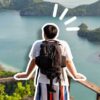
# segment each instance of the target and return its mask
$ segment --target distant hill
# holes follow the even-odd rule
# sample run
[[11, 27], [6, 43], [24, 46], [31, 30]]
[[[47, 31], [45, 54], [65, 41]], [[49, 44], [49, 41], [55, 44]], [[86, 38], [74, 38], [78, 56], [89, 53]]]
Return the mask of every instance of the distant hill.
[[[40, 3], [34, 4], [28, 8], [26, 8], [22, 10], [21, 9], [21, 13], [20, 11], [21, 15], [25, 16], [28, 15], [26, 16], [30, 15], [28, 16], [35, 16], [33, 15], [37, 16], [35, 15], [46, 16], [44, 15], [48, 16], [52, 14], [50, 13], [54, 10], [52, 9], [54, 5], [54, 3], [46, 2], [42, 2]], [[98, 1], [94, 3], [89, 5], [84, 5], [76, 7], [72, 9], [69, 9], [69, 10], [66, 16], [76, 16], [74, 15], [79, 16], [100, 16], [100, 1]], [[58, 15], [63, 11], [65, 7], [61, 5], [59, 5]]]
[[[8, 9], [19, 10], [21, 15], [24, 16], [51, 16], [51, 14], [53, 11], [54, 3], [49, 2], [45, 2], [42, 0], [0, 0], [0, 10], [1, 8], [6, 9]], [[70, 9], [69, 10], [66, 16], [76, 16], [74, 15], [79, 16], [100, 16], [100, 0], [97, 1], [97, 2], [87, 5], [83, 5]], [[66, 8], [60, 4], [59, 3], [58, 15], [62, 14], [60, 13]]]
[[2, 5], [0, 2], [0, 7], [1, 9]]
[[[30, 16], [28, 15], [33, 16], [51, 16], [53, 12], [54, 5], [55, 3], [46, 2], [42, 2], [40, 3], [35, 3], [28, 8], [26, 8], [20, 11], [20, 14], [23, 16]], [[63, 11], [65, 7], [59, 4], [59, 8], [57, 14], [58, 15], [60, 15], [62, 11]]]
[[35, 3], [43, 2], [43, 0], [0, 0], [0, 4], [1, 8], [6, 9], [20, 10], [25, 9], [23, 8], [28, 8], [29, 7]]
[[34, 3], [33, 0], [11, 0], [9, 7], [10, 9], [21, 10], [27, 8], [33, 4]]
[[0, 4], [1, 8], [4, 8], [9, 6], [11, 0], [0, 0]]
[[0, 4], [0, 9], [2, 7]]
[[79, 6], [75, 8], [69, 10], [68, 15], [73, 16], [73, 15], [80, 16], [100, 16], [100, 0], [98, 0], [98, 1], [94, 3], [89, 5], [85, 5]]

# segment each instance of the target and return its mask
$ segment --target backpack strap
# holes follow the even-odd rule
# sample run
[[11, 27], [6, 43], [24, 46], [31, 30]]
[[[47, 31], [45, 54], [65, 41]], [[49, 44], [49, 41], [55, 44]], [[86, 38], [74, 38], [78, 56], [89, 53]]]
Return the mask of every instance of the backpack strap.
[[37, 84], [39, 72], [39, 68], [37, 69], [36, 80], [36, 86]]
[[49, 92], [55, 93], [56, 92], [53, 88], [53, 79], [50, 79], [50, 88]]

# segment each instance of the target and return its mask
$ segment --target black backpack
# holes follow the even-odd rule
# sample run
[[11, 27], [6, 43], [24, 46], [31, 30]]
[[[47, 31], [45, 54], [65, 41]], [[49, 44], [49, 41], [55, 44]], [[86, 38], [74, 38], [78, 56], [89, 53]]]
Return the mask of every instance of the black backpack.
[[59, 80], [59, 85], [61, 85], [61, 81], [60, 77], [62, 72], [62, 67], [65, 67], [66, 65], [65, 57], [61, 55], [62, 53], [61, 54], [61, 49], [60, 45], [61, 45], [58, 41], [54, 40], [51, 40], [47, 41], [43, 41], [40, 47], [40, 55], [37, 57], [36, 58], [35, 62], [39, 68], [39, 69], [41, 72], [42, 73], [46, 75], [49, 80], [50, 78], [50, 92], [55, 92], [55, 91], [52, 86], [53, 82], [52, 84], [54, 78], [56, 77], [57, 79], [58, 82]]

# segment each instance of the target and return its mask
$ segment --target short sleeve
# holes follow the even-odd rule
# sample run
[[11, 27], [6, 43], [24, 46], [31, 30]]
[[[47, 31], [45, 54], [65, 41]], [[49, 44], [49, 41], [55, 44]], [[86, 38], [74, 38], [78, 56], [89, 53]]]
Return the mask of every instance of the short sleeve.
[[69, 46], [67, 42], [65, 41], [63, 42], [64, 46], [64, 55], [66, 56], [66, 60], [72, 60], [73, 58], [70, 47]]
[[35, 50], [36, 46], [36, 42], [34, 43], [33, 44], [29, 54], [29, 58], [31, 59], [35, 59], [36, 49]]
[[39, 48], [40, 50], [39, 46], [40, 42], [39, 40], [35, 42], [34, 42], [30, 51], [29, 56], [30, 59], [36, 59], [34, 58], [40, 54], [38, 54], [39, 52]]

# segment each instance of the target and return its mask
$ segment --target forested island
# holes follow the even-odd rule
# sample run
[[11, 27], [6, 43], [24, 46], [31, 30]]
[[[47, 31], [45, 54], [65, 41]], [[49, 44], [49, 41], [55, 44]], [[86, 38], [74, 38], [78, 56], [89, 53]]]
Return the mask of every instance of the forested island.
[[80, 28], [80, 30], [78, 32], [78, 36], [84, 38], [85, 38], [92, 42], [100, 42], [100, 28], [97, 28], [93, 30], [89, 30], [87, 25], [83, 23], [79, 26]]
[[[55, 3], [47, 2], [42, 1], [44, 0], [0, 0], [0, 9], [10, 9], [17, 10], [19, 11], [21, 16], [51, 16], [52, 12], [53, 12], [53, 8]], [[100, 0], [97, 1], [97, 2], [87, 5], [81, 5], [71, 9], [70, 7], [69, 10], [66, 16], [100, 16]], [[58, 12], [58, 16], [60, 15], [65, 8], [63, 5], [59, 4]]]

